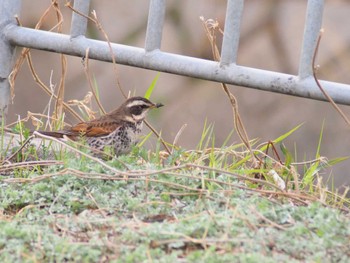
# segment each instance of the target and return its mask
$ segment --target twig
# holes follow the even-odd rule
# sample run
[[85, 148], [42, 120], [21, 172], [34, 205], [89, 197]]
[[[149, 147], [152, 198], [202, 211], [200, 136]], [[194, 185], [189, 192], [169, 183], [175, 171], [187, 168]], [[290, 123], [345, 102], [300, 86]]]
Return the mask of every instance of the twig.
[[1, 165], [1, 166], [5, 163], [6, 163], [16, 156], [31, 140], [35, 137], [32, 135], [28, 137], [16, 151], [2, 162]]
[[53, 160], [40, 160], [38, 161], [30, 161], [20, 162], [9, 164], [4, 164], [6, 165], [1, 164], [0, 170], [1, 172], [11, 170], [18, 168], [30, 167], [35, 166], [45, 166], [58, 165], [62, 165], [63, 163], [64, 162]]
[[171, 154], [171, 152], [169, 148], [166, 144], [166, 143], [161, 136], [153, 127], [147, 120], [144, 120], [144, 122], [149, 129], [153, 132], [160, 141], [164, 147], [166, 151], [170, 154]]
[[96, 93], [95, 89], [90, 76], [89, 63], [89, 48], [87, 48], [86, 51], [84, 59], [84, 69], [85, 75], [88, 81], [89, 85], [90, 88], [96, 101], [99, 108], [103, 113], [104, 114], [106, 114], [106, 112], [101, 103], [99, 98]]
[[186, 164], [186, 166], [190, 167], [203, 169], [219, 173], [231, 175], [241, 180], [245, 180], [250, 181], [254, 183], [258, 183], [266, 185], [271, 187], [279, 191], [284, 192], [281, 188], [267, 181], [254, 178], [246, 177], [248, 176], [241, 175], [227, 171], [220, 169], [210, 167], [194, 164]]
[[[30, 52], [28, 51], [27, 58], [30, 70], [34, 79], [39, 85], [48, 95], [53, 97], [57, 100], [59, 99], [57, 95], [52, 93], [50, 89], [43, 83], [37, 74], [34, 68]], [[62, 101], [63, 106], [75, 117], [80, 121], [84, 121], [83, 118], [80, 117], [66, 102]]]
[[173, 144], [173, 151], [174, 149], [174, 145], [175, 147], [181, 135], [187, 126], [187, 124], [184, 124], [177, 133], [174, 139]]
[[[54, 96], [50, 96], [49, 101], [47, 105], [47, 110], [46, 123], [45, 128], [46, 130], [48, 126], [50, 129], [50, 130], [52, 129], [50, 113], [51, 111], [51, 105], [53, 97]], [[51, 70], [51, 72], [49, 82], [49, 86], [52, 94], [54, 94], [55, 86], [54, 84], [53, 86], [52, 80], [53, 74], [53, 70]], [[57, 116], [53, 117], [56, 121], [57, 119], [58, 121]]]
[[[65, 89], [65, 80], [67, 69], [67, 60], [65, 55], [64, 54], [60, 54], [61, 60], [61, 72], [60, 81], [57, 93], [57, 98], [55, 105], [55, 109], [54, 113], [56, 118], [59, 119], [63, 112], [63, 105]], [[55, 11], [55, 12], [57, 19], [57, 32], [62, 34], [63, 16], [59, 8], [58, 1], [56, 0], [52, 0], [52, 5]]]
[[[23, 48], [20, 56], [17, 60], [13, 69], [9, 77], [9, 81], [11, 88], [12, 100], [14, 96], [14, 92], [15, 80], [20, 69], [26, 58], [33, 77], [35, 81], [50, 97], [54, 97], [56, 101], [60, 98], [52, 93], [50, 89], [41, 81], [34, 68], [29, 48]], [[54, 0], [51, 4], [45, 11], [43, 15], [40, 18], [35, 27], [35, 29], [40, 29], [43, 22], [46, 17], [53, 6], [55, 8], [58, 19], [58, 23], [52, 28], [49, 30], [51, 31], [57, 27], [61, 28], [60, 27], [63, 22], [62, 14], [58, 10], [58, 5], [56, 0]], [[67, 109], [72, 115], [80, 121], [84, 121], [74, 110], [69, 107], [69, 105], [62, 101], [63, 107]], [[20, 20], [16, 16], [17, 23], [21, 26]]]
[[250, 211], [254, 213], [257, 216], [263, 220], [267, 222], [273, 226], [274, 227], [280, 230], [285, 230], [288, 228], [283, 227], [280, 225], [274, 222], [266, 217], [260, 213], [252, 206], [250, 207]]
[[120, 83], [119, 80], [116, 61], [111, 43], [107, 33], [106, 33], [101, 24], [97, 18], [97, 15], [94, 9], [92, 13], [93, 17], [93, 18], [84, 14], [73, 8], [70, 1], [66, 1], [66, 5], [65, 6], [72, 10], [74, 12], [80, 15], [94, 23], [98, 29], [99, 30], [101, 31], [103, 35], [106, 40], [109, 47], [114, 70], [116, 78], [117, 85], [120, 91], [126, 100], [127, 96]]
[[349, 126], [350, 126], [350, 121], [345, 114], [324, 89], [319, 81], [317, 77], [317, 73], [316, 58], [318, 51], [319, 47], [323, 32], [324, 32], [323, 29], [321, 29], [318, 37], [316, 47], [314, 52], [312, 61], [313, 75], [315, 81], [318, 87], [326, 98]]
[[96, 158], [75, 148], [67, 144], [60, 140], [53, 137], [44, 135], [39, 132], [35, 131], [34, 131], [33, 135], [34, 135], [41, 138], [49, 140], [54, 141], [73, 151], [78, 153], [100, 164], [104, 167], [111, 171], [115, 174], [125, 174], [125, 173], [114, 168], [108, 165], [104, 162], [98, 158]]
[[[249, 150], [251, 155], [251, 160], [254, 167], [258, 167], [257, 158], [254, 153], [250, 144], [249, 138], [241, 118], [239, 113], [237, 100], [233, 94], [229, 90], [225, 83], [221, 83], [223, 90], [229, 99], [230, 101], [233, 113], [233, 123], [239, 137], [244, 144]], [[213, 58], [216, 61], [220, 61], [221, 55], [216, 43], [216, 39], [215, 30], [219, 30], [219, 32], [223, 34], [223, 32], [220, 28], [218, 22], [210, 19], [205, 21], [203, 17], [199, 17], [202, 22], [207, 36], [211, 46]]]

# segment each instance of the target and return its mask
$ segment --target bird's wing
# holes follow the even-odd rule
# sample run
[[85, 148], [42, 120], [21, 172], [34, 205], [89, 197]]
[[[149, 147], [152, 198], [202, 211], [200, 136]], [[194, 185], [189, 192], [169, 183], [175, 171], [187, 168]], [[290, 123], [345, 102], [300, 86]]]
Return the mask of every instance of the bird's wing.
[[106, 122], [107, 121], [92, 120], [94, 121], [80, 123], [72, 127], [69, 131], [77, 135], [80, 135], [88, 137], [98, 137], [107, 135], [119, 128], [122, 124], [114, 121]]

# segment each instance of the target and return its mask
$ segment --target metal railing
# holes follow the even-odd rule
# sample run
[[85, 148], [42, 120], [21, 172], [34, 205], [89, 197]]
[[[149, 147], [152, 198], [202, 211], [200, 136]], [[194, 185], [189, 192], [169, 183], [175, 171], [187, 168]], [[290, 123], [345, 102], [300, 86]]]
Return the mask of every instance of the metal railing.
[[[306, 19], [298, 75], [292, 75], [236, 65], [237, 52], [240, 35], [240, 29], [244, 0], [228, 0], [227, 5], [224, 36], [222, 45], [220, 62], [180, 55], [161, 51], [161, 44], [166, 5], [166, 0], [150, 0], [148, 22], [144, 48], [140, 48], [113, 43], [111, 45], [116, 63], [176, 74], [263, 90], [320, 100], [326, 99], [316, 84], [312, 76], [312, 60], [319, 32], [321, 28], [324, 5], [324, 0], [308, 0], [307, 4]], [[18, 26], [14, 16], [20, 12], [21, 0], [0, 0], [1, 5], [0, 14], [0, 109], [6, 110], [9, 99], [9, 88], [8, 77], [11, 71], [15, 45], [76, 56], [83, 57], [89, 47], [89, 58], [108, 62], [112, 61], [111, 50], [105, 41], [94, 40], [85, 37], [87, 26], [87, 18], [77, 13], [73, 12], [70, 35], [55, 33]], [[350, 85], [325, 81], [320, 81], [323, 87], [336, 103], [350, 105]], [[90, 0], [74, 0], [74, 9], [87, 16], [89, 15]]]

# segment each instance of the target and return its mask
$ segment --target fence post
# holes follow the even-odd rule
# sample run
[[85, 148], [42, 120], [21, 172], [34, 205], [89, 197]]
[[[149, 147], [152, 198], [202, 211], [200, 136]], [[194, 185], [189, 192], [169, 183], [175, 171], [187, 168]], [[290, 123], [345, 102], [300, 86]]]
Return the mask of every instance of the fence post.
[[300, 60], [299, 69], [299, 75], [298, 73], [300, 79], [304, 79], [310, 76], [312, 76], [313, 72], [312, 64], [313, 56], [316, 47], [317, 41], [322, 25], [322, 20], [324, 5], [324, 0], [309, 0], [307, 5], [306, 16], [302, 49]]
[[6, 115], [8, 106], [10, 98], [10, 91], [9, 76], [11, 72], [13, 64], [15, 50], [15, 46], [12, 46], [6, 39], [3, 35], [4, 29], [11, 24], [17, 24], [15, 17], [17, 15], [19, 15], [21, 6], [21, 0], [1, 0], [0, 17], [0, 122]]
[[86, 15], [87, 17], [89, 14], [90, 1], [88, 0], [75, 0], [74, 3], [74, 8], [77, 12], [81, 13], [81, 14], [73, 12], [72, 17], [71, 27], [71, 31], [70, 33], [72, 38], [78, 37], [81, 36], [85, 36], [87, 28], [88, 19], [80, 14]]
[[165, 8], [166, 4], [165, 0], [151, 0], [150, 3], [148, 19], [146, 37], [145, 44], [145, 48], [146, 52], [150, 52], [155, 50], [160, 49], [162, 36], [163, 27], [165, 14]]
[[237, 58], [237, 54], [240, 36], [240, 26], [241, 22], [244, 3], [244, 0], [228, 0], [227, 3], [226, 17], [225, 21], [223, 41], [222, 45], [221, 54], [221, 58], [220, 65], [229, 65], [232, 63], [236, 63]]

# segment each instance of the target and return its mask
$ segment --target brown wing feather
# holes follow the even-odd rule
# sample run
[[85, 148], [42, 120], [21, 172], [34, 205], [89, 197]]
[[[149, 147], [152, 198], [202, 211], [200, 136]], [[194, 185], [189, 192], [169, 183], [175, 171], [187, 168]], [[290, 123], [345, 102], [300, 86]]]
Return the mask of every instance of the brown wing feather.
[[77, 134], [78, 135], [80, 135], [88, 137], [95, 137], [104, 136], [109, 134], [117, 129], [121, 126], [120, 123], [114, 122], [109, 122], [94, 120], [96, 121], [92, 121], [84, 123], [80, 123], [71, 128], [70, 131]]
[[72, 127], [64, 130], [51, 132], [49, 131], [40, 131], [42, 134], [50, 136], [59, 138], [63, 138], [64, 135], [74, 140], [81, 136], [91, 137], [95, 137], [104, 136], [109, 134], [119, 128], [122, 124], [122, 120], [115, 119], [111, 119], [109, 114], [93, 120], [87, 122], [83, 122], [79, 123]]

